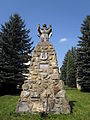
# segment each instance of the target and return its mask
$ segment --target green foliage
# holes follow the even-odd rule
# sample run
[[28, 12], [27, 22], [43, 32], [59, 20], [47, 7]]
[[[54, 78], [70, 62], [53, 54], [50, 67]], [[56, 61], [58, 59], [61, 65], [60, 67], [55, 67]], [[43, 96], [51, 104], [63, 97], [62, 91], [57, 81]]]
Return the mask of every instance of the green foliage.
[[3, 80], [4, 73], [3, 72], [4, 60], [4, 58], [2, 56], [2, 43], [1, 45], [2, 41], [1, 36], [0, 38], [0, 88], [1, 88]]
[[67, 83], [66, 78], [66, 72], [67, 60], [68, 52], [70, 51], [68, 51], [64, 58], [63, 64], [61, 68], [61, 78], [64, 82], [66, 86]]
[[[2, 53], [2, 48], [0, 43], [0, 84], [2, 79], [1, 76], [1, 75], [2, 71], [1, 73], [2, 63], [1, 55]], [[0, 36], [0, 40], [1, 42], [1, 38]]]
[[[66, 94], [71, 106], [72, 106], [72, 113], [68, 115], [61, 114], [59, 115], [49, 114], [46, 118], [42, 118], [42, 120], [46, 120], [44, 119], [49, 120], [89, 120], [90, 118], [90, 93], [87, 93], [81, 92], [75, 89], [67, 88], [67, 94]], [[15, 111], [17, 102], [19, 98], [19, 96], [13, 96], [7, 95], [5, 96], [1, 96], [0, 99], [0, 120], [40, 120], [40, 115], [38, 114], [27, 114], [29, 113], [25, 114], [18, 114], [20, 113], [16, 114]]]
[[24, 22], [18, 14], [14, 14], [14, 15], [10, 17], [8, 22], [7, 22], [3, 25], [1, 26], [1, 30], [0, 35], [2, 39], [2, 42], [0, 39], [0, 44], [2, 47], [1, 55], [2, 63], [2, 67], [0, 67], [1, 72], [2, 70], [1, 78], [4, 84], [10, 84], [15, 85], [15, 86], [19, 84], [20, 85], [25, 80], [25, 76], [22, 74], [29, 71], [27, 70], [28, 66], [23, 63], [27, 63], [31, 59], [30, 54], [32, 52], [33, 48], [32, 49], [33, 42], [32, 42], [30, 37], [29, 36], [30, 30], [25, 28], [27, 27], [26, 26]]
[[82, 36], [78, 38], [80, 38], [80, 39], [78, 43], [78, 52], [77, 57], [78, 55], [77, 60], [77, 72], [78, 82], [81, 86], [82, 89], [89, 89], [90, 91], [90, 16], [87, 16], [85, 20], [83, 22], [81, 29]]
[[69, 49], [65, 56], [62, 67], [61, 68], [61, 78], [65, 83], [65, 85], [67, 85], [71, 87], [76, 87], [76, 56], [77, 58], [76, 51], [77, 53], [76, 48], [72, 47], [72, 48], [70, 51]]
[[66, 77], [67, 85], [71, 87], [76, 87], [76, 65], [75, 58], [76, 60], [76, 56], [75, 52], [76, 54], [76, 49], [72, 47], [72, 50], [68, 52], [67, 60], [66, 71]]

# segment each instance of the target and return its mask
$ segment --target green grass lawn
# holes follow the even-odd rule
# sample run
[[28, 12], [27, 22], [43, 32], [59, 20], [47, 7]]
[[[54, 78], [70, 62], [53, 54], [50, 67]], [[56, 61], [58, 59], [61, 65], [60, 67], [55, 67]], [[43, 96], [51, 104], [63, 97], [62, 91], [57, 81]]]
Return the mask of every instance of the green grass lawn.
[[[42, 120], [46, 119], [47, 120], [90, 120], [90, 93], [81, 92], [75, 89], [70, 90], [69, 88], [67, 91], [66, 89], [67, 95], [67, 97], [70, 102], [70, 103], [72, 107], [72, 113], [68, 115], [61, 115], [63, 114], [57, 115], [49, 114], [46, 118], [42, 118]], [[40, 118], [39, 114], [35, 115], [31, 114], [16, 114], [15, 111], [17, 102], [19, 98], [19, 96], [16, 96], [7, 95], [3, 96], [0, 96], [0, 120], [40, 120]]]

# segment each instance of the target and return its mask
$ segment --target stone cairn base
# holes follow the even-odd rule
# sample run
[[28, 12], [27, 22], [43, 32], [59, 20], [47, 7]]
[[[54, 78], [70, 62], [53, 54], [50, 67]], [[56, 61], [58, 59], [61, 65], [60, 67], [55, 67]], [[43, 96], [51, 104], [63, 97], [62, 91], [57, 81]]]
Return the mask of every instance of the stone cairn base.
[[48, 42], [39, 42], [37, 46], [35, 48], [32, 57], [29, 70], [29, 75], [28, 80], [24, 81], [24, 83], [22, 86], [22, 91], [20, 97], [20, 99], [17, 105], [16, 112], [24, 112], [37, 113], [42, 112], [49, 113], [49, 112], [57, 114], [63, 113], [66, 114], [70, 113], [71, 109], [70, 110], [70, 106], [66, 98], [66, 93], [64, 88], [64, 84], [62, 80], [60, 80], [60, 76], [58, 67], [57, 63], [56, 54], [52, 44], [51, 43], [47, 41]]

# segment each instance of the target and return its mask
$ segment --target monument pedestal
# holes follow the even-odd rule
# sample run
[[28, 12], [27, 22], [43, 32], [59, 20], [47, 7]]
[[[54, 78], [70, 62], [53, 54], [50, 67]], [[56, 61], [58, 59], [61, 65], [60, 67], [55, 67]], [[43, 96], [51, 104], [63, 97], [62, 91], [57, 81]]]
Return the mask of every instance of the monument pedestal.
[[62, 80], [60, 80], [60, 76], [58, 67], [57, 62], [56, 54], [53, 45], [48, 41], [40, 41], [36, 47], [35, 48], [33, 52], [32, 58], [30, 63], [29, 74], [28, 80], [24, 81], [24, 83], [22, 86], [22, 91], [20, 96], [20, 100], [18, 103], [17, 107], [16, 112], [29, 112], [34, 113], [43, 112], [47, 113], [51, 112], [57, 114], [63, 113], [66, 114], [70, 113], [70, 106], [66, 98], [66, 92], [65, 94], [64, 84]]

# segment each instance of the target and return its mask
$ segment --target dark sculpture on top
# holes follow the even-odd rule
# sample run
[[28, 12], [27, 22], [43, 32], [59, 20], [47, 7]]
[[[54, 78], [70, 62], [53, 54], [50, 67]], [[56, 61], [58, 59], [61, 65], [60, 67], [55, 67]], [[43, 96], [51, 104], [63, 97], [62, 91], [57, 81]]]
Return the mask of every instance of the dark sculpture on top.
[[50, 24], [49, 28], [47, 28], [46, 24], [43, 24], [41, 29], [40, 27], [40, 23], [38, 26], [38, 35], [40, 38], [41, 43], [42, 42], [47, 41], [49, 41], [49, 39], [52, 35], [52, 26]]

